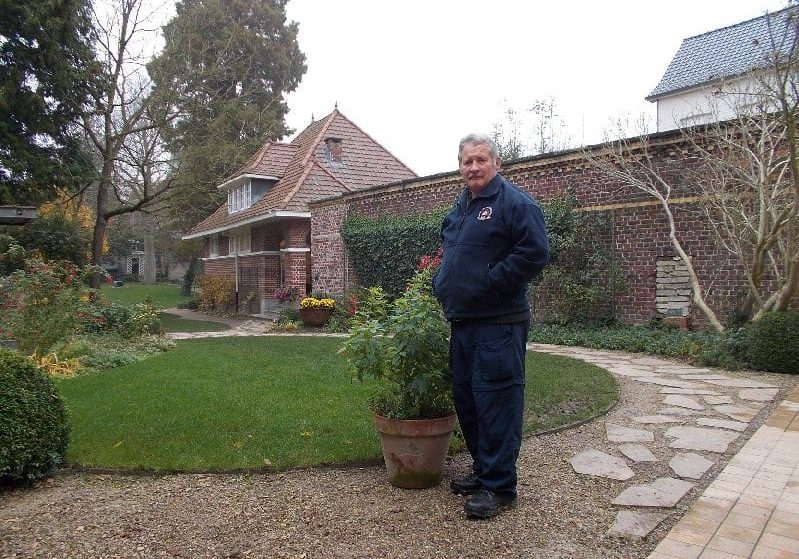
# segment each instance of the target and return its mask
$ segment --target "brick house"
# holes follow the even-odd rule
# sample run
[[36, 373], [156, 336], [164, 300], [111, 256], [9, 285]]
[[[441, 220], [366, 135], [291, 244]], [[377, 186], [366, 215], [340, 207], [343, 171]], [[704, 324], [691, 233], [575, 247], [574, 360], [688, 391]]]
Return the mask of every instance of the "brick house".
[[312, 271], [310, 201], [357, 191], [383, 184], [417, 177], [414, 172], [336, 109], [324, 118], [313, 122], [289, 143], [268, 142], [241, 168], [217, 187], [227, 192], [228, 200], [212, 214], [191, 229], [182, 239], [202, 238], [204, 242], [204, 274], [231, 278], [238, 311], [256, 314], [267, 312], [274, 302], [273, 295], [279, 287], [295, 288], [300, 297], [317, 289]]

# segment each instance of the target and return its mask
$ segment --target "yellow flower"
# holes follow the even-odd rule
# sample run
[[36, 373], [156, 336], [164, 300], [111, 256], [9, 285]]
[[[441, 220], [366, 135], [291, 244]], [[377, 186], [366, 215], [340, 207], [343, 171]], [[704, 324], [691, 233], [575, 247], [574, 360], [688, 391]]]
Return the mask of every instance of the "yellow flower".
[[327, 298], [319, 299], [312, 297], [307, 297], [302, 300], [300, 304], [301, 308], [306, 309], [331, 309], [335, 308], [335, 300], [331, 298]]

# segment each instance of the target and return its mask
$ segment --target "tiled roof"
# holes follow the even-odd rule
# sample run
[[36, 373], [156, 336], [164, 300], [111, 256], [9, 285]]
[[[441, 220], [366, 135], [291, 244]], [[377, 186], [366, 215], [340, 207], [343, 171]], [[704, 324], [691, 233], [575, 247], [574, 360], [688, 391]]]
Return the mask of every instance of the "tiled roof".
[[796, 8], [787, 8], [780, 11], [685, 39], [669, 65], [660, 82], [646, 99], [651, 101], [666, 94], [691, 88], [707, 83], [739, 76], [755, 68], [762, 67], [767, 56], [774, 51], [789, 52], [796, 39]]
[[[308, 202], [342, 193], [417, 177], [415, 173], [337, 110], [325, 117], [312, 123], [289, 143], [267, 142], [246, 164], [223, 183], [245, 174], [254, 174], [279, 177], [277, 183], [269, 189], [265, 196], [250, 208], [230, 215], [226, 203], [190, 231], [186, 236], [199, 236], [204, 232], [230, 228], [245, 221], [251, 222], [260, 216], [276, 211], [308, 212]], [[335, 138], [342, 141], [342, 162], [331, 162], [325, 142], [326, 138]]]

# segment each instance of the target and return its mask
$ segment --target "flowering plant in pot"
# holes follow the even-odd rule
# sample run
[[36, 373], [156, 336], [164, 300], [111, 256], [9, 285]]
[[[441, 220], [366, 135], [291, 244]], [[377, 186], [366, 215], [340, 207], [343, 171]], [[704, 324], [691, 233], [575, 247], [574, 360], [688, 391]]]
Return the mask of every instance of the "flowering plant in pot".
[[300, 316], [303, 322], [307, 326], [312, 326], [317, 327], [325, 325], [332, 315], [336, 307], [335, 300], [331, 298], [304, 297], [300, 303]]
[[[432, 293], [431, 279], [438, 262], [436, 258], [427, 257], [422, 260], [419, 268], [409, 282], [403, 294], [392, 303], [380, 287], [370, 288], [366, 297], [360, 301], [347, 338], [341, 348], [354, 375], [362, 381], [369, 377], [379, 381], [377, 391], [369, 398], [369, 405], [374, 414], [375, 424], [382, 437], [384, 455], [391, 483], [401, 487], [427, 487], [438, 484], [455, 420], [449, 364], [449, 327], [439, 303]], [[418, 435], [428, 435], [437, 439], [434, 457], [422, 456], [419, 452], [427, 443], [413, 442], [414, 450], [391, 450], [386, 447], [387, 439], [404, 439], [406, 431]], [[416, 465], [425, 465], [427, 471], [413, 472]]]

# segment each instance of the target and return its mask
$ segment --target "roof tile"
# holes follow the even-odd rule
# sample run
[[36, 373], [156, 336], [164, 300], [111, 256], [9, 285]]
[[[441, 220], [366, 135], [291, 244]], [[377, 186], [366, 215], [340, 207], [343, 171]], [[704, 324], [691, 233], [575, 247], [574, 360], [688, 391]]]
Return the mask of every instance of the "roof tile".
[[785, 53], [792, 49], [796, 41], [797, 12], [796, 8], [788, 8], [733, 25], [684, 39], [682, 43], [657, 86], [646, 98], [651, 101], [670, 93], [695, 87], [707, 83], [739, 76], [755, 68], [762, 67], [768, 55], [776, 49]]
[[[276, 184], [252, 207], [231, 215], [224, 204], [190, 231], [187, 235], [196, 236], [208, 231], [234, 227], [238, 223], [274, 211], [307, 211], [309, 202], [341, 193], [417, 177], [413, 171], [336, 109], [324, 118], [312, 123], [289, 143], [266, 142], [245, 165], [224, 182], [245, 174], [255, 174], [278, 177]], [[342, 162], [332, 162], [325, 141], [328, 137], [342, 140]]]

